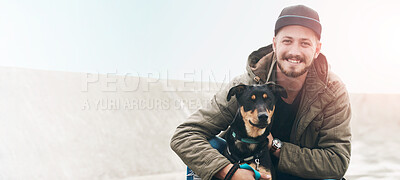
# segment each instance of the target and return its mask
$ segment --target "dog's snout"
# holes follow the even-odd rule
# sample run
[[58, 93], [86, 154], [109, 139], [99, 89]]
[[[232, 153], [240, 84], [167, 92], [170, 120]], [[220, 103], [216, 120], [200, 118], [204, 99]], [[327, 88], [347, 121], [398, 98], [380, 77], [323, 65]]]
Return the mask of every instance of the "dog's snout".
[[258, 115], [258, 117], [259, 121], [264, 122], [262, 121], [267, 121], [268, 117], [268, 114], [265, 112], [261, 113]]

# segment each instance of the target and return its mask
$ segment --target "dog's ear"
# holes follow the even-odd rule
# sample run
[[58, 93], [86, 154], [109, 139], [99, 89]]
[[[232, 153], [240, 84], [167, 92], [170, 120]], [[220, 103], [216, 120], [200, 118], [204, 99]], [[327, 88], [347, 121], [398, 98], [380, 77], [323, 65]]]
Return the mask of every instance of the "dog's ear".
[[238, 85], [236, 86], [231, 88], [228, 93], [227, 97], [227, 101], [231, 101], [230, 100], [233, 95], [236, 95], [236, 97], [240, 96], [243, 92], [243, 91], [246, 87], [246, 85]]
[[274, 94], [280, 96], [284, 98], [287, 98], [288, 97], [287, 94], [286, 90], [281, 86], [277, 84], [273, 83], [275, 82], [270, 82], [266, 84], [268, 85], [267, 86], [271, 89]]

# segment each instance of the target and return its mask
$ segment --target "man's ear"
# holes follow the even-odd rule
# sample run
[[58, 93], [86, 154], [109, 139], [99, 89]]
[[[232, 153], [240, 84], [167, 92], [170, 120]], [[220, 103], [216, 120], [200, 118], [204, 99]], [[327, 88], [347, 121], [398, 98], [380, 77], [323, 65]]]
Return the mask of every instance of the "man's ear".
[[273, 82], [269, 82], [267, 85], [272, 91], [276, 96], [279, 96], [285, 98], [289, 97], [287, 95], [287, 94], [286, 90], [281, 86], [277, 84], [276, 84]]
[[275, 37], [274, 35], [272, 44], [273, 50], [276, 54], [275, 48], [276, 50], [276, 35]]
[[231, 101], [230, 100], [233, 95], [236, 95], [237, 99], [243, 92], [243, 91], [246, 87], [246, 85], [238, 85], [236, 86], [231, 88], [228, 93], [227, 97], [227, 101]]
[[315, 51], [314, 59], [315, 59], [319, 56], [322, 44], [318, 39], [316, 46], [316, 53]]

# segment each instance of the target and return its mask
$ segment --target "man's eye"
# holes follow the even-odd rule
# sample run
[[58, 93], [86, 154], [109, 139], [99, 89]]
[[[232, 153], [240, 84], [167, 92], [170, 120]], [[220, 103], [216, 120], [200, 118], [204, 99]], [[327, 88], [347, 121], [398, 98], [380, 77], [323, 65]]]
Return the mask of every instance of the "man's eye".
[[302, 45], [305, 46], [311, 46], [311, 44], [307, 42], [302, 42]]
[[290, 41], [292, 40], [283, 40], [283, 43], [287, 43], [287, 44], [292, 42]]

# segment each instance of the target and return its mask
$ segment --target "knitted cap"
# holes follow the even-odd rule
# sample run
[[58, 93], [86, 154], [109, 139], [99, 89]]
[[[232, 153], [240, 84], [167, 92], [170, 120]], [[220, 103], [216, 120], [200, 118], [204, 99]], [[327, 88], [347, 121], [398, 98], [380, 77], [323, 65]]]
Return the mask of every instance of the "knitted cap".
[[292, 25], [298, 25], [303, 26], [309, 28], [315, 32], [318, 38], [320, 40], [322, 28], [319, 20], [319, 16], [317, 12], [314, 10], [310, 8], [303, 5], [297, 5], [295, 6], [290, 6], [283, 9], [276, 22], [275, 27], [275, 36], [281, 28], [285, 26]]

